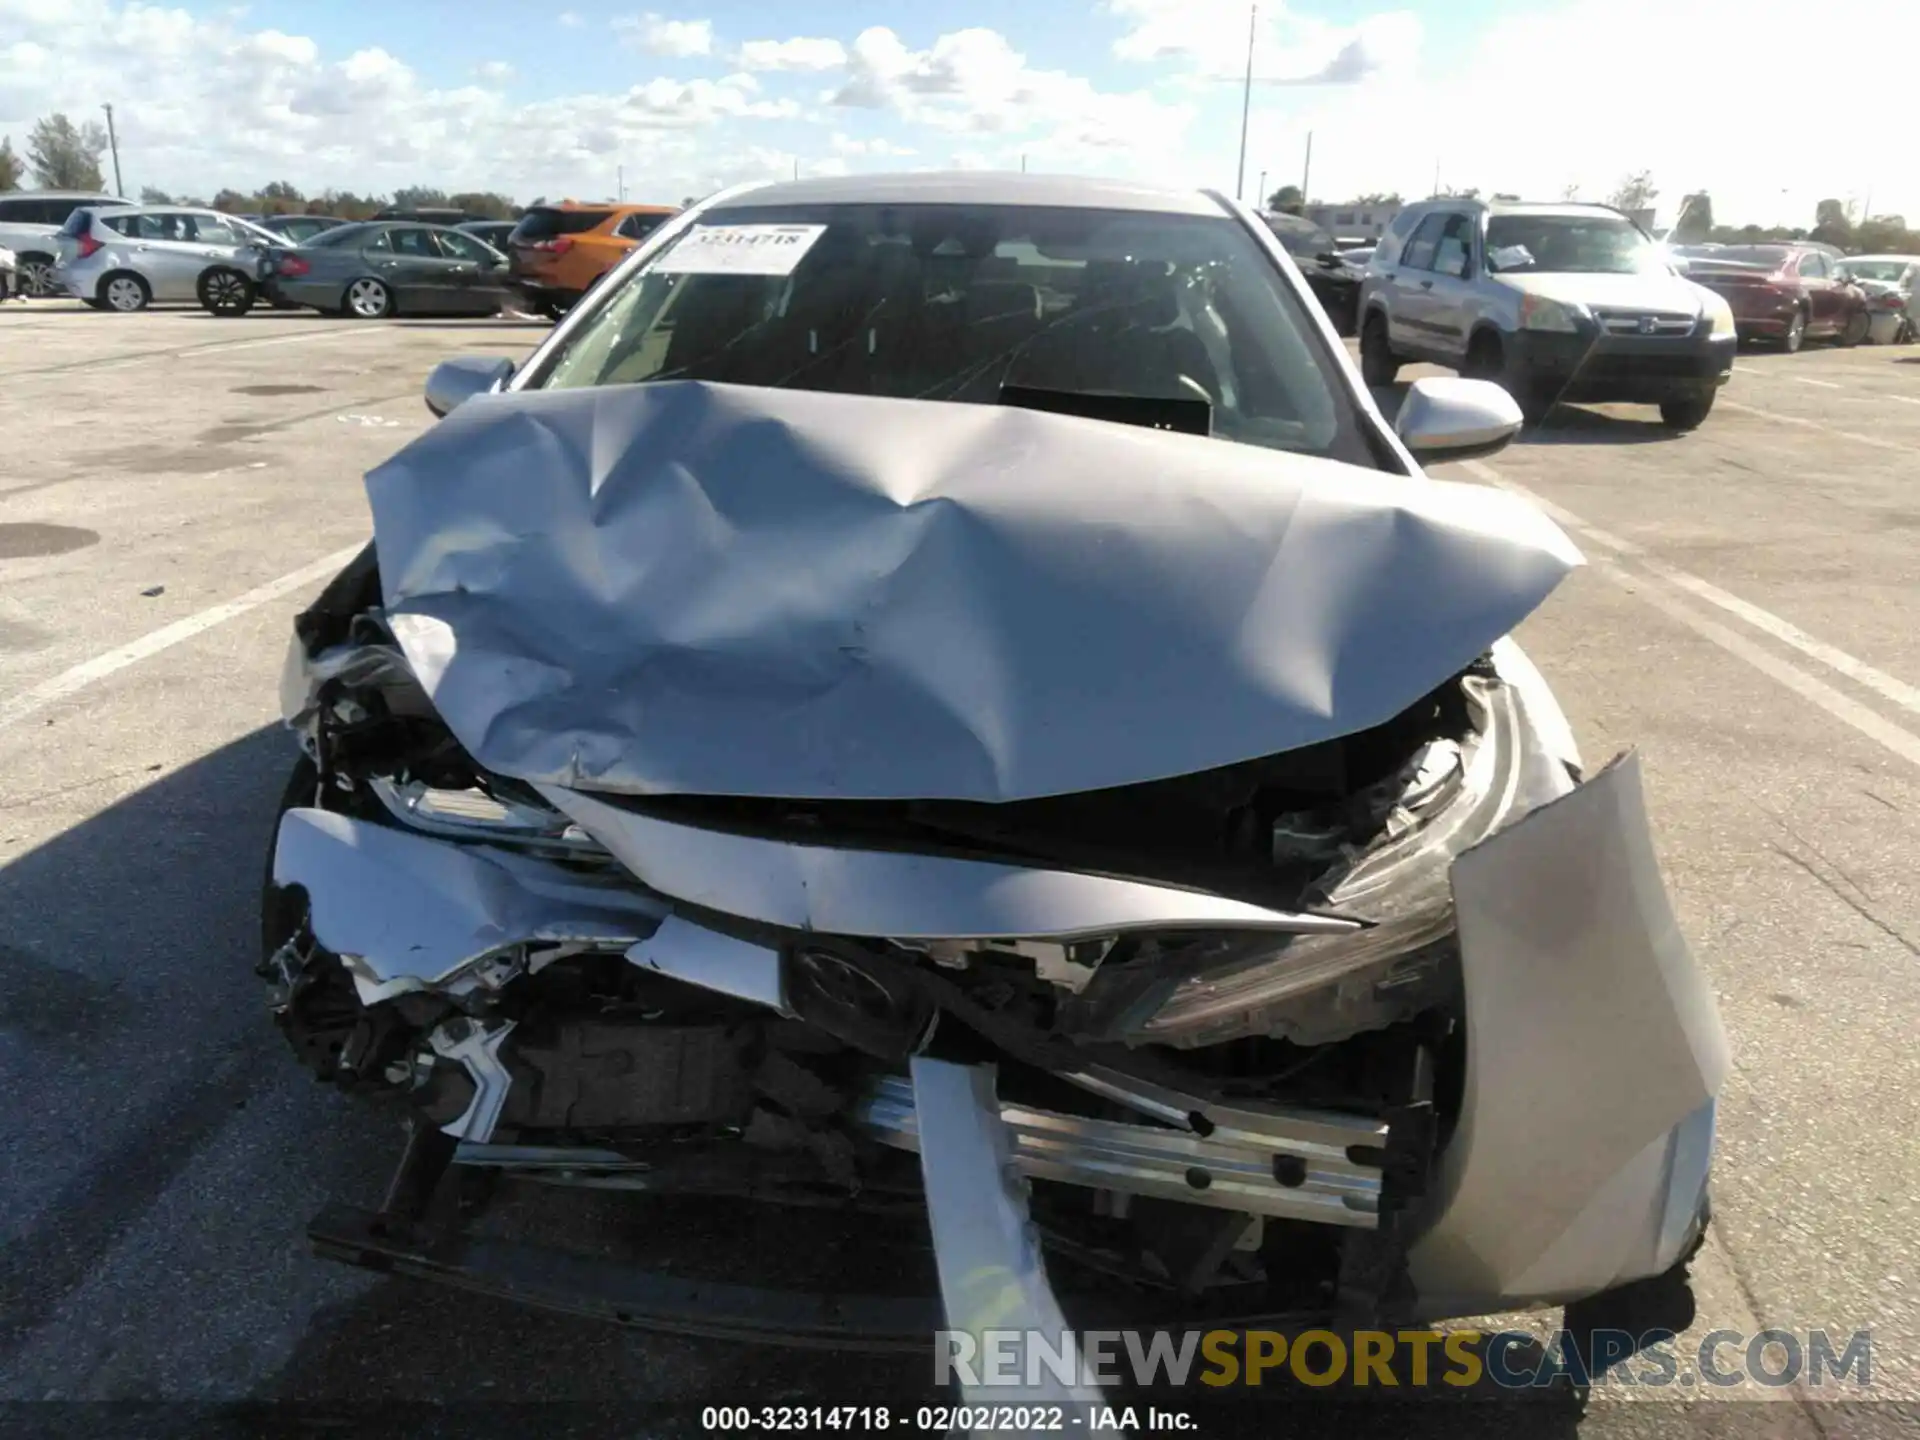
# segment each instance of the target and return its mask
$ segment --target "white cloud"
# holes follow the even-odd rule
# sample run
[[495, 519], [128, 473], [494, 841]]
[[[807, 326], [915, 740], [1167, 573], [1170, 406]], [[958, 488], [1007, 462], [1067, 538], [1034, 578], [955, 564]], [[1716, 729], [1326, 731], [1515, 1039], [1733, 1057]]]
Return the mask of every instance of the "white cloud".
[[762, 71], [825, 71], [843, 67], [848, 62], [848, 50], [839, 40], [828, 38], [795, 37], [784, 41], [760, 40], [744, 42], [739, 48], [737, 60], [742, 69]]
[[[1792, 23], [1803, 13], [1780, 0], [1564, 0], [1498, 20], [1444, 74], [1392, 73], [1351, 88], [1255, 90], [1248, 182], [1264, 167], [1298, 180], [1306, 132], [1314, 131], [1313, 192], [1333, 201], [1357, 192], [1397, 190], [1411, 197], [1430, 193], [1437, 162], [1443, 184], [1556, 199], [1570, 183], [1591, 199], [1605, 197], [1630, 171], [1651, 170], [1665, 220], [1686, 192], [1708, 189], [1720, 222], [1810, 225], [1818, 198], [1872, 199], [1873, 208], [1920, 222], [1920, 173], [1913, 165], [1911, 102], [1899, 87], [1864, 84], [1844, 66], [1794, 66], [1795, 113], [1822, 120], [1775, 123], [1727, 109], [1732, 77], [1778, 71], [1780, 22]], [[1920, 7], [1907, 0], [1861, 0], [1847, 11], [1847, 27], [1887, 54], [1920, 55]], [[1658, 35], [1661, 54], [1686, 57], [1701, 68], [1696, 82], [1660, 85], [1652, 97], [1631, 101], [1632, 85], [1621, 80], [1646, 66], [1648, 35]]]
[[[1261, 84], [1354, 84], [1384, 73], [1400, 73], [1412, 66], [1423, 36], [1418, 17], [1406, 11], [1383, 12], [1350, 25], [1336, 25], [1276, 4], [1260, 7], [1252, 36], [1254, 78]], [[1249, 7], [1240, 0], [1107, 0], [1107, 8], [1127, 26], [1112, 48], [1118, 59], [1139, 62], [1175, 62], [1208, 79], [1242, 79], [1246, 73], [1249, 38]]]
[[506, 82], [514, 78], [516, 72], [514, 66], [508, 62], [499, 60], [490, 60], [477, 65], [474, 70], [475, 77], [484, 82], [497, 84]]
[[311, 38], [266, 29], [249, 31], [225, 15], [197, 16], [114, 0], [68, 0], [60, 6], [24, 7], [0, 0], [8, 28], [0, 43], [0, 132], [14, 135], [16, 150], [33, 119], [59, 109], [77, 118], [94, 113], [100, 95], [115, 96], [123, 175], [130, 190], [150, 185], [206, 198], [222, 187], [250, 187], [283, 178], [312, 193], [330, 187], [366, 194], [426, 183], [450, 191], [496, 189], [519, 196], [612, 194], [617, 165], [625, 164], [630, 195], [670, 200], [762, 173], [748, 150], [754, 123], [793, 118], [801, 109], [794, 98], [764, 95], [755, 77], [744, 73], [689, 80], [656, 78], [613, 93], [554, 93], [530, 105], [509, 101], [498, 83], [434, 85], [392, 51], [369, 46], [342, 57], [326, 55]]
[[831, 137], [830, 146], [837, 154], [847, 156], [900, 157], [915, 155], [915, 150], [881, 138], [863, 139], [849, 136], [843, 133], [836, 133]]
[[1191, 106], [1164, 104], [1145, 92], [1102, 92], [1080, 75], [1033, 69], [1001, 33], [974, 27], [941, 35], [926, 50], [911, 50], [891, 29], [873, 26], [857, 36], [850, 51], [847, 81], [828, 97], [837, 106], [891, 111], [911, 123], [949, 131], [1041, 139], [1062, 156], [1133, 152], [1149, 159], [1176, 151], [1192, 118]]
[[585, 23], [583, 18], [578, 12], [570, 10], [563, 10], [556, 17], [558, 24], [566, 28], [581, 28]]
[[711, 20], [679, 20], [649, 13], [636, 17], [622, 17], [613, 21], [613, 29], [621, 35], [622, 43], [651, 54], [675, 58], [685, 58], [710, 55], [713, 50], [713, 28]]

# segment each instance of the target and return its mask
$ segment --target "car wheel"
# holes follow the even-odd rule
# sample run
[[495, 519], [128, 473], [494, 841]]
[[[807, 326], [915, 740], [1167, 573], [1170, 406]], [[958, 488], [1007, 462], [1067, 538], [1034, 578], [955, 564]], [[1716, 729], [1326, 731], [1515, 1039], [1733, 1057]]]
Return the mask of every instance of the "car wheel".
[[218, 266], [203, 273], [197, 284], [198, 297], [204, 309], [217, 316], [244, 316], [254, 307], [256, 292], [253, 282], [239, 271]]
[[151, 292], [147, 282], [141, 277], [128, 271], [107, 276], [100, 284], [99, 295], [108, 309], [123, 313], [138, 312], [150, 304]]
[[350, 283], [345, 293], [344, 312], [353, 318], [370, 319], [386, 318], [396, 313], [391, 291], [380, 280], [363, 278]]
[[1806, 325], [1806, 314], [1804, 310], [1796, 309], [1788, 324], [1781, 341], [1781, 349], [1787, 353], [1796, 353], [1801, 349], [1805, 339]]
[[1839, 344], [1845, 347], [1856, 347], [1867, 339], [1871, 326], [1871, 320], [1868, 314], [1863, 310], [1855, 313], [1849, 317], [1839, 339]]
[[82, 303], [88, 308], [98, 311], [104, 311], [109, 308], [106, 301], [96, 296], [82, 298]]
[[1680, 432], [1691, 431], [1704, 422], [1714, 405], [1716, 392], [1709, 391], [1703, 395], [1681, 399], [1662, 402], [1659, 408], [1663, 424], [1668, 428]]
[[49, 259], [36, 256], [19, 257], [17, 264], [16, 277], [17, 292], [25, 297], [45, 298], [57, 294], [53, 262]]
[[1363, 378], [1369, 386], [1380, 387], [1391, 385], [1396, 379], [1401, 365], [1388, 340], [1384, 317], [1377, 310], [1368, 316], [1361, 332], [1361, 357]]

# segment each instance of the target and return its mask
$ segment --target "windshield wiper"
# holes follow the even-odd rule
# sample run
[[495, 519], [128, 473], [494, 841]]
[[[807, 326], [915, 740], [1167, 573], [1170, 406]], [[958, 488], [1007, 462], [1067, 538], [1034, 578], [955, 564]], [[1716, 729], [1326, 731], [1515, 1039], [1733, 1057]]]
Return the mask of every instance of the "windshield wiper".
[[1003, 384], [999, 390], [997, 403], [1051, 413], [1064, 414], [1200, 436], [1212, 435], [1213, 405], [1198, 398], [1144, 396], [1106, 392], [1085, 392]]

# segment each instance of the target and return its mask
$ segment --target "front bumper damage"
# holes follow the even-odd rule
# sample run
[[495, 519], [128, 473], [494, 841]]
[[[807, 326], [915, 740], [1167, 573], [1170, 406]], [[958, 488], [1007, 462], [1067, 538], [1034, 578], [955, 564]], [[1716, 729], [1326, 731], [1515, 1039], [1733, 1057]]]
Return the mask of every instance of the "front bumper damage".
[[[408, 1105], [415, 1137], [379, 1212], [330, 1207], [310, 1229], [323, 1254], [627, 1323], [789, 1343], [922, 1347], [941, 1314], [956, 1329], [1295, 1320], [1424, 1321], [1583, 1298], [1672, 1269], [1698, 1237], [1725, 1038], [1661, 887], [1631, 756], [1587, 778], [1553, 697], [1507, 634], [1578, 557], [1511, 497], [1256, 456], [1232, 445], [977, 407], [916, 407], [917, 470], [897, 470], [899, 403], [668, 386], [467, 405], [371, 481], [379, 541], [299, 621], [282, 703], [306, 750], [275, 835], [262, 967], [280, 1026], [316, 1075]], [[443, 1206], [482, 1181], [765, 1203], [777, 1214], [924, 1215], [932, 1295], [801, 1292], [623, 1268], [475, 1229]], [[1168, 666], [1114, 668], [1150, 636]], [[1090, 512], [1105, 516], [1097, 564], [1081, 552]], [[1212, 472], [1211, 490], [1166, 480], [1186, 467]], [[705, 571], [660, 536], [691, 536]]]
[[[1636, 762], [1629, 757], [1464, 853], [1451, 868], [1469, 1027], [1464, 1094], [1430, 1197], [1406, 1218], [1407, 1314], [1430, 1318], [1556, 1303], [1667, 1270], [1697, 1237], [1711, 1137], [1712, 1103], [1728, 1061], [1712, 999], [1679, 938], [1652, 855]], [[282, 819], [278, 878], [308, 895], [319, 940], [346, 955], [360, 995], [376, 1002], [414, 989], [503, 983], [487, 959], [507, 936], [628, 946], [629, 963], [780, 1011], [787, 990], [782, 952], [669, 916], [659, 898], [564, 887], [537, 862], [295, 808]], [[1397, 1136], [1381, 1116], [1226, 1104], [1092, 1063], [1062, 1077], [1088, 1096], [1118, 1100], [1124, 1120], [1003, 1100], [925, 1110], [909, 1073], [879, 1074], [850, 1108], [851, 1127], [884, 1145], [939, 1157], [962, 1143], [947, 1124], [997, 1131], [1019, 1176], [1093, 1192], [1364, 1231], [1378, 1230]], [[706, 1333], [881, 1346], [906, 1344], [931, 1311], [896, 1299], [844, 1297], [824, 1311], [812, 1299], [601, 1277], [565, 1307]], [[443, 1122], [456, 1166], [647, 1191], [672, 1182], [615, 1151], [492, 1143], [514, 1081], [501, 1055], [512, 1023], [435, 1040], [435, 1053], [471, 1078], [473, 1100]], [[336, 1207], [314, 1224], [321, 1251], [551, 1304], [571, 1268], [498, 1243], [433, 1238]]]

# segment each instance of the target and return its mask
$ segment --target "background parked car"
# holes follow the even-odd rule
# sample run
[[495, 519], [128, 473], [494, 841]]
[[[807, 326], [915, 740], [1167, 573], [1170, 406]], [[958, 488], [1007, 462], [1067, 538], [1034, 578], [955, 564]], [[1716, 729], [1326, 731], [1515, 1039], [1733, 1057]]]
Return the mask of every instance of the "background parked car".
[[277, 238], [235, 217], [208, 210], [173, 207], [131, 207], [75, 209], [56, 237], [56, 275], [67, 292], [94, 308], [127, 312], [140, 310], [155, 302], [196, 301], [217, 313], [244, 314], [254, 303], [254, 286], [245, 264], [236, 261], [237, 251], [273, 243]]
[[1725, 245], [1709, 253], [1688, 256], [1687, 278], [1722, 295], [1733, 309], [1741, 341], [1764, 340], [1793, 353], [1807, 339], [1828, 339], [1854, 346], [1869, 337], [1870, 321], [1866, 292], [1848, 282], [1825, 245], [1795, 244]]
[[567, 202], [530, 208], [513, 229], [508, 248], [513, 283], [532, 308], [552, 318], [564, 312], [645, 237], [676, 212], [674, 207], [626, 205], [585, 205]]
[[[282, 243], [297, 245], [306, 243], [320, 234], [349, 222], [337, 217], [309, 215], [276, 215], [263, 217], [253, 221], [258, 227], [284, 238]], [[242, 217], [252, 221], [254, 217]]]
[[13, 192], [0, 195], [0, 245], [15, 252], [18, 284], [21, 292], [34, 297], [61, 293], [54, 280], [55, 238], [75, 209], [83, 205], [125, 206], [131, 203], [120, 197], [97, 192], [46, 190]]
[[372, 219], [382, 221], [395, 221], [455, 226], [479, 218], [457, 207], [432, 207], [404, 208], [388, 207], [376, 212]]
[[517, 224], [515, 220], [474, 220], [460, 223], [453, 228], [477, 237], [504, 256], [508, 253], [508, 241]]
[[430, 314], [493, 315], [509, 300], [506, 258], [475, 236], [452, 228], [414, 223], [377, 221], [339, 226], [298, 247], [274, 246], [256, 257], [255, 277], [271, 297], [326, 312], [367, 319]]
[[1332, 234], [1310, 220], [1280, 212], [1265, 212], [1261, 217], [1301, 270], [1313, 294], [1343, 337], [1356, 334], [1360, 290], [1366, 262], [1354, 262], [1345, 257]]
[[1904, 342], [1915, 338], [1916, 321], [1920, 321], [1915, 305], [1920, 299], [1920, 256], [1900, 255], [1849, 256], [1840, 264], [1845, 276], [1867, 293], [1871, 320], [1870, 341], [1875, 344]]

